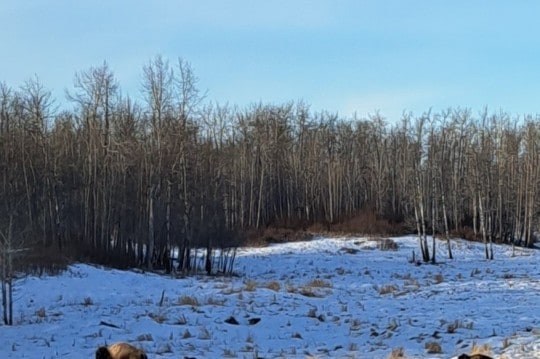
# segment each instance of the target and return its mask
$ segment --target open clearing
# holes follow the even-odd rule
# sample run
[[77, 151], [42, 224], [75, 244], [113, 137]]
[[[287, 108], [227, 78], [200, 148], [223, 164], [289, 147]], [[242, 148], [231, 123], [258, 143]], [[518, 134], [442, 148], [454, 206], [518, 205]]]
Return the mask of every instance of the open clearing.
[[516, 248], [515, 257], [510, 247], [494, 246], [495, 261], [483, 260], [483, 245], [459, 240], [452, 241], [455, 260], [447, 260], [445, 243], [438, 242], [438, 265], [413, 265], [408, 261], [418, 246], [416, 237], [391, 238], [398, 246], [397, 251], [382, 245], [380, 240], [364, 238], [318, 238], [311, 241], [280, 244], [262, 248], [239, 249], [234, 277], [214, 277], [198, 276], [179, 278], [100, 268], [82, 264], [73, 265], [64, 274], [54, 277], [26, 277], [17, 281], [15, 289], [14, 327], [0, 327], [0, 358], [91, 358], [98, 345], [125, 340], [145, 349], [151, 358], [224, 358], [388, 358], [393, 349], [403, 347], [407, 358], [450, 358], [471, 350], [473, 345], [487, 346], [495, 358], [540, 358], [540, 271], [538, 250]]

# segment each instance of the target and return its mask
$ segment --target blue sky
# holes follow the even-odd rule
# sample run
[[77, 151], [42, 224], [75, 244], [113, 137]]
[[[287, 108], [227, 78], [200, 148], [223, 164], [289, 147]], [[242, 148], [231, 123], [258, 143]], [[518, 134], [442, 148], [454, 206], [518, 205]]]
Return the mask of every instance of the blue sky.
[[72, 87], [74, 73], [107, 61], [120, 82], [123, 92], [137, 98], [139, 94], [142, 66], [159, 53], [174, 63], [179, 56], [190, 62], [200, 80], [199, 87], [208, 91], [208, 100], [245, 106], [257, 102], [283, 103], [292, 100], [303, 100], [315, 110], [328, 110], [349, 118], [355, 111], [361, 118], [378, 111], [390, 121], [398, 120], [404, 110], [418, 115], [432, 107], [435, 112], [448, 107], [467, 107], [479, 112], [486, 106], [493, 111], [504, 110], [513, 114], [540, 113], [540, 1], [444, 1], [438, 0], [412, 1], [317, 1], [217, 1], [62, 0], [34, 1], [0, 0], [0, 80], [16, 88], [36, 73], [61, 104], [64, 100], [64, 90]]

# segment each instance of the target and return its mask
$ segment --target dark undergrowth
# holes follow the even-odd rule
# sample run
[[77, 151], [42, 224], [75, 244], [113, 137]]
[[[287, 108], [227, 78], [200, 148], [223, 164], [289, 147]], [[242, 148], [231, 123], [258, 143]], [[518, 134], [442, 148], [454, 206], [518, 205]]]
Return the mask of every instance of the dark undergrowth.
[[60, 253], [56, 248], [36, 246], [27, 249], [22, 255], [17, 257], [13, 262], [14, 268], [14, 272], [26, 275], [34, 275], [38, 276], [49, 275], [56, 275], [60, 274], [67, 269], [67, 268], [73, 261], [63, 253]]
[[244, 246], [263, 246], [274, 243], [283, 243], [295, 241], [305, 241], [322, 234], [326, 235], [389, 236], [405, 235], [411, 232], [400, 222], [394, 222], [379, 216], [372, 210], [362, 210], [354, 215], [332, 223], [325, 221], [319, 221], [309, 224], [304, 222], [286, 223], [274, 223], [263, 229], [254, 229], [246, 231]]
[[[338, 235], [355, 236], [396, 236], [416, 233], [413, 229], [401, 222], [394, 222], [376, 215], [374, 211], [368, 210], [363, 210], [350, 217], [331, 223], [320, 221], [313, 223], [300, 222], [290, 223], [273, 223], [263, 228], [237, 231], [234, 240], [235, 246], [254, 247], [266, 246], [271, 244], [301, 241], [307, 241], [317, 236], [323, 235], [332, 236]], [[48, 246], [38, 244], [29, 248], [13, 262], [16, 273], [38, 275], [55, 275], [65, 271], [70, 264], [78, 262], [102, 265], [122, 269], [143, 267], [142, 259], [137, 257], [136, 253], [110, 249], [105, 251], [86, 245], [80, 241], [69, 245], [64, 245], [61, 251], [54, 243]], [[466, 226], [450, 232], [451, 238], [462, 238], [469, 241], [482, 241], [482, 236], [473, 232], [472, 228]], [[509, 243], [494, 237], [494, 243]], [[436, 234], [443, 237], [442, 233]]]

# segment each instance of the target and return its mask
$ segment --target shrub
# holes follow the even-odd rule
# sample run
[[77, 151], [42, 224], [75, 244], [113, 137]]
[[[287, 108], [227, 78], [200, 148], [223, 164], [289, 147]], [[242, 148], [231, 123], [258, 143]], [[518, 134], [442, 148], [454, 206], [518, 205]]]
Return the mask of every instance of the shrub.
[[482, 345], [478, 345], [475, 343], [473, 343], [471, 350], [471, 355], [478, 354], [491, 355], [491, 348], [490, 344], [487, 343]]
[[354, 318], [350, 323], [350, 330], [352, 331], [356, 331], [360, 330], [362, 323], [360, 319]]
[[137, 337], [137, 341], [141, 342], [142, 341], [153, 341], [153, 338], [151, 334], [142, 334], [138, 336]]
[[205, 327], [201, 328], [200, 332], [198, 336], [198, 339], [203, 340], [207, 340], [211, 339], [211, 335], [207, 328], [203, 328]]
[[195, 297], [184, 295], [178, 299], [178, 304], [181, 305], [199, 306], [199, 302], [198, 301]]
[[428, 342], [425, 344], [425, 348], [428, 354], [438, 354], [442, 353], [442, 348], [440, 344], [432, 341], [433, 342]]
[[361, 210], [351, 217], [344, 220], [340, 223], [334, 224], [329, 226], [328, 230], [344, 233], [373, 235], [393, 235], [402, 234], [403, 228], [401, 224], [394, 223], [377, 215], [374, 210]]
[[378, 291], [380, 295], [384, 295], [396, 292], [399, 289], [397, 285], [391, 284], [389, 285], [385, 285], [381, 287], [378, 288]]
[[444, 282], [444, 277], [443, 275], [439, 273], [434, 276], [434, 280], [436, 284], [440, 284], [440, 283]]
[[321, 279], [314, 279], [309, 282], [308, 282], [306, 286], [318, 288], [332, 288], [332, 284], [331, 283]]
[[470, 227], [462, 227], [452, 231], [451, 230], [450, 235], [451, 237], [462, 238], [471, 241], [476, 241], [480, 239], [478, 237], [474, 235], [474, 230]]
[[227, 300], [228, 299], [218, 299], [211, 297], [209, 297], [206, 302], [206, 304], [210, 305], [219, 306], [224, 306]]
[[317, 309], [315, 308], [310, 308], [308, 311], [307, 316], [311, 318], [316, 318], [317, 316]]
[[256, 281], [249, 279], [243, 284], [245, 285], [244, 289], [247, 291], [251, 291], [249, 292], [255, 291], [258, 285], [258, 284]]
[[54, 276], [62, 273], [67, 270], [71, 261], [68, 256], [59, 253], [59, 252], [55, 246], [44, 247], [42, 246], [36, 245], [31, 247], [28, 251], [25, 251], [23, 255], [13, 262], [14, 270], [20, 272], [27, 274], [39, 276], [48, 275]]
[[393, 240], [388, 238], [383, 238], [378, 242], [378, 246], [379, 250], [386, 251], [397, 251], [399, 247], [397, 243]]
[[453, 323], [448, 324], [447, 328], [447, 332], [451, 334], [455, 333], [456, 330], [460, 327], [461, 327], [460, 321], [457, 320]]
[[156, 355], [157, 354], [160, 356], [164, 354], [168, 354], [173, 353], [173, 351], [171, 345], [168, 343], [164, 343], [163, 345], [162, 343], [156, 351]]
[[246, 244], [250, 246], [265, 246], [274, 243], [282, 243], [300, 241], [307, 241], [312, 239], [313, 235], [308, 232], [292, 228], [278, 227], [269, 227], [263, 230], [251, 230], [246, 233]]
[[167, 319], [166, 315], [160, 314], [151, 313], [147, 315], [157, 323], [161, 324], [165, 322]]
[[315, 293], [312, 287], [302, 287], [299, 291], [300, 294], [306, 297], [315, 298], [319, 298], [322, 296], [319, 294]]
[[405, 358], [405, 352], [402, 346], [397, 348], [393, 349], [388, 358], [388, 359], [392, 359]]
[[332, 291], [328, 288], [332, 288], [332, 284], [330, 282], [320, 279], [313, 279], [307, 283], [298, 290], [293, 287], [289, 286], [287, 288], [288, 293], [293, 293], [297, 292], [302, 295], [308, 297], [321, 298], [328, 294]]
[[182, 314], [177, 320], [175, 323], [175, 324], [180, 325], [186, 325], [187, 323], [187, 318]]
[[36, 310], [35, 315], [39, 318], [45, 318], [46, 316], [46, 312], [44, 307], [39, 308], [41, 309]]
[[297, 293], [298, 291], [298, 289], [292, 285], [287, 285], [286, 289], [288, 293]]
[[279, 291], [281, 287], [279, 283], [276, 281], [272, 281], [267, 283], [266, 283], [265, 287], [271, 290], [275, 291]]
[[452, 323], [448, 324], [447, 328], [447, 332], [450, 333], [454, 333], [458, 328], [473, 329], [474, 323], [475, 322], [471, 322], [465, 323], [461, 320], [456, 320]]

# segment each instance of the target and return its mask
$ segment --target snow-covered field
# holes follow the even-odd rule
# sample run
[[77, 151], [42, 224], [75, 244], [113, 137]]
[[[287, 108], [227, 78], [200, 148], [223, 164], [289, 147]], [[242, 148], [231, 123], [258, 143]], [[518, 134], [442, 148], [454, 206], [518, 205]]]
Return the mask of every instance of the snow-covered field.
[[[81, 264], [73, 266], [60, 277], [26, 277], [16, 282], [14, 327], [0, 326], [0, 358], [92, 358], [97, 346], [118, 341], [127, 341], [146, 350], [150, 358], [343, 358], [388, 358], [393, 349], [403, 347], [407, 358], [450, 358], [470, 351], [473, 345], [488, 345], [495, 358], [540, 358], [540, 271], [538, 250], [517, 249], [514, 258], [510, 247], [496, 246], [494, 261], [484, 261], [482, 245], [457, 240], [453, 242], [455, 260], [447, 260], [445, 244], [439, 243], [439, 264], [416, 266], [408, 262], [413, 250], [418, 250], [416, 237], [392, 238], [400, 246], [397, 251], [380, 250], [378, 241], [362, 238], [322, 238], [309, 241], [240, 250], [235, 269], [238, 276], [173, 278], [165, 276], [107, 269]], [[426, 349], [428, 342], [433, 349], [439, 344], [442, 352], [429, 354]], [[229, 324], [232, 316], [239, 324]]]

